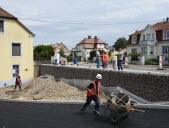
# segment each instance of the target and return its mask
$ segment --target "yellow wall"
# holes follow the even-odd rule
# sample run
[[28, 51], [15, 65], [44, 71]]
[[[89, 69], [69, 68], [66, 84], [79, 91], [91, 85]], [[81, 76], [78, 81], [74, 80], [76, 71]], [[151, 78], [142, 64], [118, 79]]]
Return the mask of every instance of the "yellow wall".
[[[33, 78], [33, 70], [34, 72], [33, 65], [33, 37], [29, 38], [30, 33], [27, 32], [17, 21], [8, 19], [5, 19], [4, 24], [4, 28], [5, 32], [4, 33], [0, 33], [0, 80], [8, 81], [13, 79], [12, 72], [12, 65], [15, 64], [19, 64], [20, 66], [20, 70], [21, 78], [24, 79], [29, 79]], [[21, 56], [19, 57], [12, 57], [12, 43], [21, 43]], [[28, 69], [28, 71], [25, 71], [25, 69]]]

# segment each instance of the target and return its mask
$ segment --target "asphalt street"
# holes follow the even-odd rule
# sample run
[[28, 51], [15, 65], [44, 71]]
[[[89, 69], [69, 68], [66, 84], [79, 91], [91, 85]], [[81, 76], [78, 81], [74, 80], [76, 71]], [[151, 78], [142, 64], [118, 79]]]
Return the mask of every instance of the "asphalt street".
[[128, 118], [117, 125], [113, 125], [110, 123], [109, 116], [109, 111], [105, 116], [105, 107], [106, 106], [102, 105], [100, 110], [102, 114], [101, 114], [99, 118], [97, 118], [93, 114], [93, 107], [92, 105], [87, 108], [86, 112], [81, 112], [80, 109], [82, 105], [83, 104], [76, 103], [78, 104], [64, 103], [44, 103], [18, 102], [0, 101], [0, 128], [169, 128], [169, 109], [142, 109], [146, 111], [145, 113], [139, 112], [133, 111], [135, 112], [131, 112]]
[[[163, 65], [163, 70], [158, 70], [159, 66], [157, 65], [133, 65], [129, 64], [127, 69], [125, 66], [124, 68], [124, 63], [123, 66], [123, 71], [128, 72], [144, 73], [160, 74], [162, 74], [169, 75], [169, 66], [165, 66], [165, 68]], [[83, 64], [79, 64], [78, 66], [76, 65], [62, 65], [65, 66], [79, 68], [79, 67], [81, 68], [85, 68], [89, 69], [87, 68], [93, 69], [97, 69], [96, 67], [96, 63], [90, 63], [86, 64], [87, 63]], [[107, 70], [115, 70], [113, 69], [112, 68], [112, 64], [108, 64]], [[102, 67], [101, 65], [99, 69], [102, 69]], [[49, 65], [48, 63], [47, 65]], [[115, 71], [117, 71], [116, 69]]]

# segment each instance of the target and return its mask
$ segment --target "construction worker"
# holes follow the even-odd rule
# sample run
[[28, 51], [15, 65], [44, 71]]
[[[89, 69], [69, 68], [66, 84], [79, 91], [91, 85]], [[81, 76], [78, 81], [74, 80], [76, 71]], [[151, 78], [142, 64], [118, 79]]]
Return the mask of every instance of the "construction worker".
[[102, 59], [102, 65], [103, 69], [107, 69], [107, 67], [109, 59], [108, 51], [105, 49], [103, 51], [102, 57], [101, 55]]
[[97, 74], [96, 76], [96, 80], [95, 80], [91, 83], [90, 84], [87, 88], [87, 97], [86, 102], [81, 109], [81, 111], [84, 111], [89, 104], [90, 106], [90, 104], [92, 101], [92, 99], [95, 103], [94, 114], [97, 115], [95, 114], [99, 115], [100, 114], [99, 109], [100, 102], [99, 97], [98, 97], [101, 91], [100, 92], [101, 84], [102, 76], [101, 74]]
[[96, 51], [96, 63], [97, 63], [96, 67], [99, 68], [100, 68], [100, 59], [101, 61], [100, 57], [100, 53], [98, 49]]
[[20, 75], [19, 74], [16, 78], [14, 91], [16, 91], [17, 86], [19, 86], [20, 92], [21, 90], [21, 84], [22, 84]]
[[117, 63], [118, 67], [118, 70], [123, 70], [122, 64], [123, 58], [123, 54], [124, 56], [123, 50], [120, 48], [118, 51], [118, 55], [117, 53], [118, 57], [118, 61]]

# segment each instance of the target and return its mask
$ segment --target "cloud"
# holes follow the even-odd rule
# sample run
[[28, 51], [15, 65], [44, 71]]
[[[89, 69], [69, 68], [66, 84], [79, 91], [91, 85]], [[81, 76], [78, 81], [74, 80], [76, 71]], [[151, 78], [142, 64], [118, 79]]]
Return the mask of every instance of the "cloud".
[[[128, 34], [129, 35], [134, 32], [138, 29], [142, 29], [148, 24], [152, 24], [167, 17], [167, 13], [169, 2], [168, 0], [161, 0], [157, 1], [151, 0], [132, 0], [128, 1], [124, 0], [118, 1], [120, 0], [104, 0], [100, 1], [96, 0], [50, 0], [35, 0], [37, 1], [31, 0], [27, 1], [23, 0], [17, 0], [13, 1], [9, 0], [1, 0], [0, 5], [7, 11], [21, 19], [21, 21], [32, 31], [36, 34], [35, 41], [35, 45], [40, 44], [49, 44], [52, 42], [59, 42], [63, 41], [70, 48], [75, 47], [76, 44], [89, 35], [95, 36], [95, 35], [99, 37], [104, 41], [111, 45], [120, 37], [124, 37], [128, 38]], [[49, 21], [54, 21], [52, 22], [39, 22], [22, 20], [23, 19], [37, 19]], [[55, 22], [76, 23], [85, 23], [83, 24], [78, 24], [74, 25], [57, 23]], [[90, 25], [92, 24], [112, 24], [110, 25]], [[132, 24], [123, 24], [125, 23], [134, 23]], [[155, 21], [153, 22], [147, 22], [149, 21]], [[146, 23], [139, 23], [144, 22]]]

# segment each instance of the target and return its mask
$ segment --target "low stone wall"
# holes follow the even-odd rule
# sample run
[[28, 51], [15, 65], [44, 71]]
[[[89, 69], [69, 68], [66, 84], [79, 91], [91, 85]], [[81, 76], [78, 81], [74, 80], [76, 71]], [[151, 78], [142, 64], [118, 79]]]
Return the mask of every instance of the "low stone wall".
[[69, 67], [52, 65], [40, 65], [39, 75], [42, 75], [46, 74], [53, 75], [57, 80], [57, 78], [78, 79], [89, 79], [94, 80], [96, 75], [96, 74], [101, 73], [103, 77], [102, 84], [104, 86], [110, 86], [112, 87], [119, 86], [138, 96], [143, 98], [149, 101], [169, 101], [169, 76], [167, 75], [162, 75], [146, 73], [137, 73], [121, 71], [108, 70], [96, 69], [89, 69], [73, 67]]

